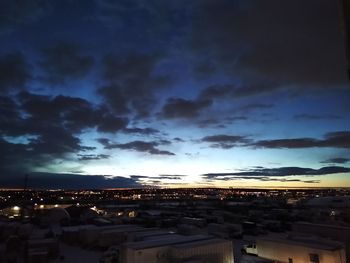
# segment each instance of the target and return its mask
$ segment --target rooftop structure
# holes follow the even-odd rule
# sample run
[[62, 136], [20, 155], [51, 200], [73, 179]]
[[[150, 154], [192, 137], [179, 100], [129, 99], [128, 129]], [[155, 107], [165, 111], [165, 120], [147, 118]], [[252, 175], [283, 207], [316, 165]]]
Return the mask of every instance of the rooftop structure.
[[228, 240], [213, 238], [210, 236], [205, 235], [185, 236], [174, 234], [160, 236], [154, 239], [143, 241], [127, 243], [123, 246], [121, 254], [121, 262], [129, 263], [144, 262], [187, 262], [191, 260], [195, 262], [201, 262], [208, 261], [212, 263], [233, 263], [233, 253], [232, 242]]
[[342, 263], [346, 262], [346, 255], [344, 245], [343, 243], [325, 239], [297, 236], [289, 236], [285, 238], [279, 237], [265, 237], [257, 239], [256, 243], [245, 247], [245, 252], [256, 255], [262, 258], [278, 262], [289, 263], [302, 263], [306, 262], [317, 263]]

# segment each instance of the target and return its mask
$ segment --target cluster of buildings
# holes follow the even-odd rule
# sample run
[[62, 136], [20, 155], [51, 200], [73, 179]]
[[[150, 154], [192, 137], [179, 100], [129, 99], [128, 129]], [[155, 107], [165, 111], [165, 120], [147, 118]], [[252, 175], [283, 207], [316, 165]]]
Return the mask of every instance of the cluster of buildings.
[[112, 199], [117, 192], [109, 192], [110, 198], [99, 200], [100, 194], [88, 191], [78, 193], [72, 190], [71, 196], [61, 192], [31, 193], [33, 201], [20, 203], [14, 196], [5, 197], [13, 201], [4, 203], [0, 210], [0, 258], [5, 262], [77, 262], [77, 257], [83, 262], [107, 262], [212, 263], [254, 262], [317, 263], [350, 263], [350, 194], [343, 190], [325, 190], [304, 191], [257, 191], [241, 192], [240, 196], [222, 198], [226, 190], [217, 192], [218, 197], [214, 198], [213, 191], [200, 189], [196, 194], [210, 193], [210, 199], [207, 195], [197, 199], [184, 198], [175, 200], [167, 198], [142, 199], [142, 193], [133, 190], [130, 194], [135, 198], [135, 194], [141, 195], [138, 200], [126, 199]]
[[147, 228], [130, 224], [99, 226], [89, 224], [87, 225], [69, 226], [56, 228], [52, 226], [44, 231], [28, 224], [2, 223], [0, 226], [1, 239], [5, 241], [0, 253], [1, 262], [17, 262], [40, 263], [55, 261], [59, 260], [65, 262], [76, 262], [82, 253], [82, 250], [95, 251], [98, 256], [88, 259], [83, 262], [123, 262], [128, 263], [151, 262], [202, 262], [225, 263], [233, 263], [233, 246], [230, 240], [223, 239], [208, 235], [183, 235], [170, 231], [164, 230], [157, 228]]
[[[242, 252], [275, 262], [301, 263], [303, 262], [318, 263], [322, 262], [329, 263], [344, 263], [348, 262], [346, 243], [340, 242], [335, 239], [323, 238], [319, 236], [315, 236], [305, 235], [305, 233], [293, 233], [293, 235], [280, 237], [272, 236], [260, 237], [256, 239], [254, 243], [247, 245], [242, 248]], [[323, 232], [323, 227], [319, 227], [319, 231]]]

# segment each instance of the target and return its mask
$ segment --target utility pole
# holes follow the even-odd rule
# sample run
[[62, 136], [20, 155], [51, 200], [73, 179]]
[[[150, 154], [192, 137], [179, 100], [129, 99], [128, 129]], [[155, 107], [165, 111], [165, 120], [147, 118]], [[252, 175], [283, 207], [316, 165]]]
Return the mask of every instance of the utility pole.
[[22, 221], [24, 218], [24, 211], [26, 207], [26, 201], [28, 196], [27, 195], [28, 179], [28, 174], [25, 174], [24, 179], [23, 197], [21, 208], [21, 212], [20, 210], [21, 216]]

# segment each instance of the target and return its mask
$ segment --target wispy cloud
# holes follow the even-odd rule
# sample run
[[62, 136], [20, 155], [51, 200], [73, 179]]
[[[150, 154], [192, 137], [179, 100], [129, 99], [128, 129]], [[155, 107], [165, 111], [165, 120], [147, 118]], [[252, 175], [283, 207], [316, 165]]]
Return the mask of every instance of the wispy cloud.
[[350, 162], [350, 158], [336, 157], [338, 158], [332, 158], [319, 162], [322, 163], [337, 164], [344, 164]]
[[326, 147], [343, 148], [350, 148], [350, 131], [340, 131], [338, 132], [331, 132], [326, 134], [323, 139], [309, 138], [301, 138], [285, 139], [263, 140], [257, 141], [249, 145], [259, 148], [291, 148], [289, 149], [298, 148]]
[[165, 141], [150, 141], [152, 142], [146, 141], [130, 141], [132, 142], [117, 144], [119, 143], [112, 143], [107, 139], [101, 138], [97, 140], [104, 145], [105, 149], [114, 149], [131, 150], [139, 152], [145, 152], [154, 155], [175, 155], [175, 154], [169, 151], [163, 150], [156, 148], [160, 145], [169, 144], [170, 142], [165, 143]]
[[244, 136], [231, 135], [219, 134], [220, 135], [215, 135], [203, 137], [200, 141], [203, 142], [210, 143], [211, 147], [216, 148], [229, 149], [239, 145], [243, 145], [249, 142], [249, 139], [248, 139]]
[[337, 166], [328, 166], [317, 169], [298, 167], [287, 167], [271, 168], [257, 167], [246, 170], [240, 172], [224, 173], [211, 173], [203, 174], [202, 177], [204, 180], [211, 181], [216, 181], [243, 180], [241, 179], [248, 180], [268, 181], [289, 182], [319, 183], [321, 180], [315, 180], [294, 178], [300, 176], [319, 176], [335, 174], [344, 173], [350, 173], [350, 168]]

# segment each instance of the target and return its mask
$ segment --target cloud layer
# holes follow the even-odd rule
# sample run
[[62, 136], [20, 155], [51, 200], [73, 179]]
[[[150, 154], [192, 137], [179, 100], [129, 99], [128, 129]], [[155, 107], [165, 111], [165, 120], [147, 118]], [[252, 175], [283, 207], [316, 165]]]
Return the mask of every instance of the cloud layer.
[[[305, 184], [346, 181], [350, 157], [349, 95], [344, 41], [337, 4], [331, 0], [287, 0], [282, 3], [278, 0], [252, 1], [243, 0], [145, 1], [134, 0], [122, 1], [99, 0], [89, 1], [45, 1], [39, 0], [15, 1], [5, 0], [0, 2], [0, 133], [0, 182], [19, 180], [24, 173], [30, 173], [45, 185], [52, 175], [52, 182], [61, 185], [71, 177], [75, 186], [83, 175], [96, 174], [88, 179], [100, 186], [117, 183], [134, 186], [145, 184], [161, 185], [165, 183], [216, 184], [230, 178], [237, 180], [258, 178], [259, 182]], [[199, 177], [209, 171], [228, 171], [241, 170], [243, 174]], [[247, 169], [254, 165], [263, 167], [278, 163], [280, 168]], [[98, 176], [96, 172], [115, 176], [117, 181]], [[321, 179], [310, 180], [307, 176], [322, 176]], [[315, 169], [293, 167], [299, 165]], [[76, 170], [81, 175], [70, 174]]]
[[322, 148], [325, 147], [346, 148], [350, 148], [350, 131], [340, 131], [338, 132], [331, 132], [326, 134], [323, 139], [309, 138], [301, 138], [285, 139], [265, 140], [261, 140], [256, 142], [250, 145], [260, 148], [288, 148], [292, 149], [299, 148], [307, 148], [318, 147]]

